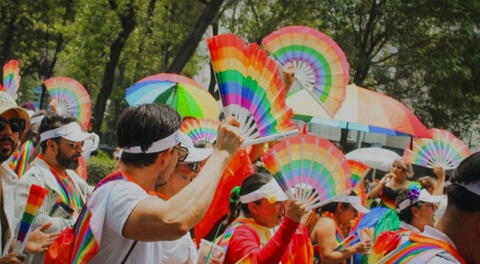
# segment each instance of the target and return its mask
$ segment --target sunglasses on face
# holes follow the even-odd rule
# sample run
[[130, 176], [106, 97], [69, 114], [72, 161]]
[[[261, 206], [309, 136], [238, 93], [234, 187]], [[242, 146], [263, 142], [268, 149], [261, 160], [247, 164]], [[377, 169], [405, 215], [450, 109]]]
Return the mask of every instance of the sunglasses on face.
[[78, 149], [83, 147], [84, 142], [82, 141], [78, 142], [74, 142], [65, 140], [60, 140], [60, 142], [62, 142], [68, 145], [73, 149]]
[[27, 122], [23, 119], [17, 118], [13, 118], [8, 120], [4, 119], [6, 118], [0, 117], [0, 131], [5, 129], [7, 125], [8, 124], [13, 132], [21, 132], [25, 129], [26, 123]]
[[176, 146], [172, 148], [179, 150], [178, 151], [178, 160], [176, 161], [180, 162], [184, 162], [187, 157], [189, 153], [188, 149], [185, 147], [180, 146]]

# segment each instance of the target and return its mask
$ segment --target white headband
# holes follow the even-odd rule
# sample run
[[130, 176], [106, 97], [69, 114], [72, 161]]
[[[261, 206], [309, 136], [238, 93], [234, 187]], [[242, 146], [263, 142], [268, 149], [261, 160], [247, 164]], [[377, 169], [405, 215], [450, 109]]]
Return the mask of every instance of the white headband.
[[469, 191], [479, 196], [480, 196], [480, 181], [479, 181], [468, 184], [456, 183], [454, 183], [465, 188]]
[[40, 142], [53, 138], [61, 137], [65, 137], [75, 133], [78, 134], [82, 133], [86, 134], [88, 134], [83, 132], [80, 126], [77, 122], [72, 122], [70, 123], [51, 130], [48, 130], [40, 134]]
[[411, 205], [416, 203], [417, 202], [436, 203], [440, 202], [442, 198], [442, 196], [438, 195], [432, 195], [425, 189], [421, 189], [419, 196], [416, 200], [406, 199], [401, 202], [398, 206], [398, 212], [399, 212], [405, 209]]
[[158, 140], [153, 143], [152, 144], [147, 150], [143, 151], [140, 146], [135, 146], [126, 148], [122, 148], [122, 150], [126, 153], [136, 153], [134, 154], [143, 153], [155, 153], [163, 151], [170, 148], [174, 146], [180, 142], [179, 136], [179, 132], [177, 129], [177, 131], [166, 137]]
[[262, 198], [273, 199], [276, 201], [283, 201], [288, 200], [287, 196], [286, 195], [278, 184], [275, 179], [272, 178], [268, 183], [264, 185], [259, 189], [251, 193], [241, 196], [240, 197], [240, 201], [242, 204], [246, 204], [252, 202], [262, 199]]
[[30, 122], [31, 125], [34, 125], [41, 122], [45, 116], [46, 115], [40, 115], [38, 116], [37, 116], [31, 119]]

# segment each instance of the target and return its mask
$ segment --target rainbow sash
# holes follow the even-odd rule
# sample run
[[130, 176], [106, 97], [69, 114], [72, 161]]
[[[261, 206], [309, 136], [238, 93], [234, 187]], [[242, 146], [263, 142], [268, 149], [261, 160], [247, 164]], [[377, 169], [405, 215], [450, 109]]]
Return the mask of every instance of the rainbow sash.
[[416, 257], [431, 250], [445, 250], [450, 254], [458, 261], [463, 264], [467, 263], [466, 262], [456, 249], [448, 243], [444, 241], [429, 237], [423, 235], [418, 233], [414, 233], [409, 236], [409, 240], [390, 253], [385, 258], [381, 260], [381, 263], [390, 264], [406, 263]]
[[15, 172], [19, 178], [24, 174], [29, 164], [29, 160], [30, 160], [33, 154], [35, 149], [33, 144], [31, 140], [27, 140], [29, 141], [24, 142], [14, 153], [11, 160], [9, 165], [11, 169], [15, 171]]
[[[75, 239], [72, 254], [71, 263], [80, 264], [88, 263], [92, 259], [93, 259], [99, 250], [99, 243], [96, 242], [101, 240], [93, 235], [91, 223], [92, 213], [86, 205], [80, 214], [76, 223], [74, 227]], [[103, 185], [109, 182], [117, 180], [123, 180], [132, 181], [127, 175], [119, 171], [116, 171], [101, 180], [95, 187], [94, 191]]]

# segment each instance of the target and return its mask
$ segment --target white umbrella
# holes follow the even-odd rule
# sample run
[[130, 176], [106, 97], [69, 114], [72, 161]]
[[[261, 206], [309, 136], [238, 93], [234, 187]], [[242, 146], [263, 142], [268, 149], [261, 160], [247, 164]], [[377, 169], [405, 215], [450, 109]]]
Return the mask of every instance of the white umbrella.
[[384, 171], [390, 171], [394, 160], [402, 158], [398, 154], [392, 151], [386, 149], [375, 147], [368, 148], [362, 148], [354, 150], [346, 154], [345, 157], [349, 160], [355, 160], [363, 163], [372, 168], [377, 169]]

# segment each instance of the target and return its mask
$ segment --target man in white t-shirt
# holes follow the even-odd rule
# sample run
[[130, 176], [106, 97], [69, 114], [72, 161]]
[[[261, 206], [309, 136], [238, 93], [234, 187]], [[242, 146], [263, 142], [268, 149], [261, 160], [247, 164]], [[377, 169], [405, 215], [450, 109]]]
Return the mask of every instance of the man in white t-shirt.
[[[162, 258], [162, 245], [155, 241], [176, 240], [185, 235], [203, 216], [207, 210], [223, 171], [243, 140], [235, 120], [220, 126], [216, 146], [207, 162], [196, 178], [187, 186], [168, 200], [164, 201], [150, 194], [155, 185], [162, 185], [167, 182], [178, 161], [184, 161], [188, 154], [188, 149], [180, 145], [179, 138], [180, 117], [176, 111], [167, 105], [147, 104], [126, 109], [120, 118], [117, 129], [118, 144], [123, 150], [117, 173], [129, 179], [111, 181], [97, 188], [88, 199], [87, 206], [92, 212], [91, 225], [93, 234], [98, 244], [98, 251], [90, 263], [159, 263]], [[104, 212], [102, 222], [97, 220], [103, 216], [98, 212]]]

